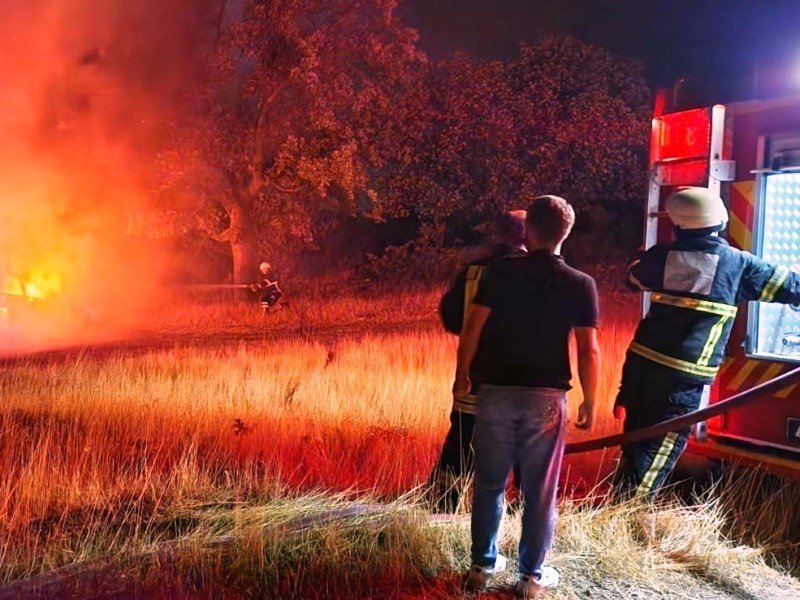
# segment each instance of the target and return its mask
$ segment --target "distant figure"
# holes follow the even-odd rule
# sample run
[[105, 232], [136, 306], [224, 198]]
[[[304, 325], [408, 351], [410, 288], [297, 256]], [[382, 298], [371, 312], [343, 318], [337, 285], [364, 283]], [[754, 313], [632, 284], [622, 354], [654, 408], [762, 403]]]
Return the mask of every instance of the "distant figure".
[[[443, 444], [439, 458], [430, 476], [428, 484], [434, 509], [441, 512], [455, 512], [459, 505], [464, 484], [474, 474], [474, 451], [472, 445], [475, 422], [475, 408], [477, 383], [473, 381], [473, 388], [468, 395], [454, 399], [450, 417], [450, 427]], [[485, 257], [471, 263], [457, 275], [451, 286], [441, 299], [439, 310], [444, 327], [449, 333], [460, 334], [464, 322], [465, 314], [478, 290], [482, 279], [488, 267], [501, 258], [525, 256], [525, 211], [520, 210], [503, 213], [494, 228], [494, 246]]]
[[272, 268], [270, 263], [265, 261], [260, 264], [259, 269], [258, 281], [250, 286], [253, 291], [260, 294], [260, 303], [262, 310], [265, 315], [269, 312], [277, 307], [279, 301], [282, 296], [282, 292], [279, 286], [278, 275]]
[[[666, 211], [675, 228], [675, 242], [658, 244], [636, 256], [628, 266], [628, 283], [640, 290], [651, 292], [649, 313], [639, 324], [626, 355], [616, 406], [625, 408], [624, 431], [648, 427], [698, 410], [706, 386], [714, 381], [723, 359], [728, 339], [740, 302], [753, 301], [800, 304], [800, 274], [784, 267], [770, 264], [749, 253], [731, 247], [718, 233], [727, 225], [728, 212], [721, 198], [706, 188], [688, 187], [674, 193], [666, 200]], [[622, 455], [614, 480], [616, 497], [651, 498], [657, 494], [686, 446], [689, 432], [687, 428], [654, 438], [622, 445]]]

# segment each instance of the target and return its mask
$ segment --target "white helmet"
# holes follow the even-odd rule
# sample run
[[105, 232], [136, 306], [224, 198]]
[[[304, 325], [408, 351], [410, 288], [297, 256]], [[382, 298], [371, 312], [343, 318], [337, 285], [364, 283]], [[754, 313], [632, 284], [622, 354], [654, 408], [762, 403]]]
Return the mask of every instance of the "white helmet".
[[720, 196], [703, 187], [685, 187], [673, 193], [667, 198], [665, 207], [670, 219], [676, 227], [686, 230], [714, 227], [724, 228], [728, 220], [728, 212]]
[[259, 266], [259, 270], [264, 273], [268, 272], [271, 268], [271, 264], [268, 262], [262, 262]]

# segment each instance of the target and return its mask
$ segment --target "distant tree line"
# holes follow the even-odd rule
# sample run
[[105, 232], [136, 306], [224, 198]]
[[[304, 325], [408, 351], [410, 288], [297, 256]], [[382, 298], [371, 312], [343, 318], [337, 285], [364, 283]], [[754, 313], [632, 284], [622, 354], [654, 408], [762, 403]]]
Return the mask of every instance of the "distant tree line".
[[222, 5], [218, 30], [200, 83], [188, 92], [183, 118], [172, 127], [168, 147], [161, 153], [155, 190], [160, 212], [156, 227], [161, 235], [176, 238], [189, 253], [223, 257], [235, 281], [249, 281], [261, 256], [278, 264], [360, 266], [396, 273], [416, 269], [433, 276], [441, 259], [463, 247], [480, 243], [488, 222], [500, 211], [524, 206], [525, 200], [543, 193], [562, 194], [576, 206], [580, 222], [571, 250], [577, 261], [597, 260], [600, 247], [625, 247], [639, 230], [644, 185], [651, 96], [640, 65], [569, 37], [551, 37], [521, 48], [517, 57], [506, 61], [479, 61], [463, 54], [433, 63], [417, 46], [417, 33], [396, 16], [396, 0], [263, 0]]

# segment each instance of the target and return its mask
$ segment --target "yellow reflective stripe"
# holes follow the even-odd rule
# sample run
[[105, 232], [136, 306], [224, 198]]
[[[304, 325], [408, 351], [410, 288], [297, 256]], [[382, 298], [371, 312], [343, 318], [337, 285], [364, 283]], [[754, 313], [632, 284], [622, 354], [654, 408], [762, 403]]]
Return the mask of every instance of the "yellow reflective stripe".
[[773, 378], [779, 374], [784, 368], [784, 364], [780, 363], [772, 363], [766, 370], [758, 380], [757, 380], [755, 385], [759, 385]]
[[658, 476], [661, 471], [667, 462], [675, 446], [678, 439], [678, 435], [672, 432], [666, 435], [659, 448], [649, 469], [645, 474], [643, 479], [636, 491], [636, 496], [649, 494], [652, 490]]
[[685, 308], [732, 318], [736, 316], [738, 308], [728, 304], [666, 294], [660, 293], [651, 293], [651, 301], [657, 303]]
[[786, 267], [778, 266], [770, 279], [765, 286], [759, 299], [759, 301], [768, 302], [772, 302], [776, 294], [788, 277], [790, 272]]
[[636, 260], [628, 265], [627, 270], [628, 281], [634, 285], [638, 288], [643, 291], [647, 291], [647, 289], [638, 278], [634, 275], [633, 270], [637, 265], [641, 263], [641, 260]]
[[687, 373], [698, 376], [711, 378], [715, 377], [720, 367], [712, 367], [700, 365], [668, 356], [642, 345], [637, 342], [634, 342], [630, 345], [629, 350], [654, 362]]
[[740, 389], [744, 382], [748, 379], [759, 363], [753, 360], [748, 360], [745, 364], [729, 382], [726, 389], [732, 390], [736, 390]]
[[713, 355], [715, 349], [723, 333], [725, 325], [728, 321], [728, 317], [722, 315], [709, 332], [709, 336], [697, 364], [700, 365], [708, 365]]
[[467, 315], [469, 308], [472, 304], [475, 297], [478, 291], [479, 283], [484, 270], [484, 266], [474, 265], [468, 266], [465, 285], [464, 306], [462, 328], [466, 322]]
[[453, 404], [453, 409], [460, 412], [474, 415], [476, 412], [477, 397], [471, 394], [466, 396], [455, 398]]

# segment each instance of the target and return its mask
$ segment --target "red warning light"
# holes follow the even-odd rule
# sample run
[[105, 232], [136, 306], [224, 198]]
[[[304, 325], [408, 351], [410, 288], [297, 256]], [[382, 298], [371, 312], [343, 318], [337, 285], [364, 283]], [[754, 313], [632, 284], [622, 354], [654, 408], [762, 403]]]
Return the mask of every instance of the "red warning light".
[[675, 160], [708, 159], [711, 140], [711, 109], [704, 108], [663, 115], [654, 119], [653, 124], [653, 146], [651, 155], [653, 163]]

